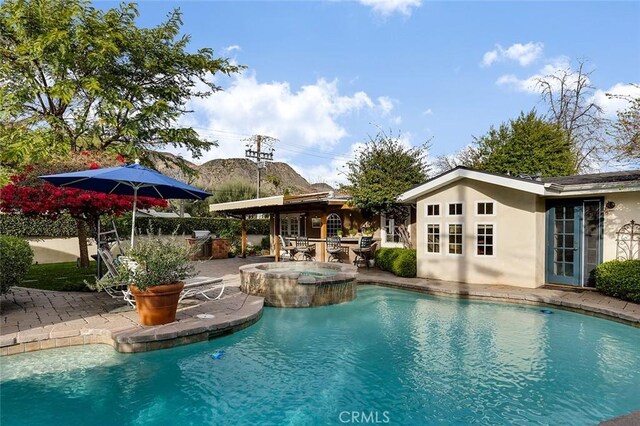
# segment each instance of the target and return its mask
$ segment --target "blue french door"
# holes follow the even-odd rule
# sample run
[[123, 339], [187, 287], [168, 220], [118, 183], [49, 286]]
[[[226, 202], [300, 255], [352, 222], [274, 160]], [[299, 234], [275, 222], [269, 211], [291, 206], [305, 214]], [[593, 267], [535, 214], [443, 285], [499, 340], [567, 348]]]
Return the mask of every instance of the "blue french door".
[[602, 200], [548, 200], [546, 218], [547, 224], [546, 249], [546, 281], [550, 283], [564, 284], [580, 286], [593, 286], [592, 271], [602, 260]]

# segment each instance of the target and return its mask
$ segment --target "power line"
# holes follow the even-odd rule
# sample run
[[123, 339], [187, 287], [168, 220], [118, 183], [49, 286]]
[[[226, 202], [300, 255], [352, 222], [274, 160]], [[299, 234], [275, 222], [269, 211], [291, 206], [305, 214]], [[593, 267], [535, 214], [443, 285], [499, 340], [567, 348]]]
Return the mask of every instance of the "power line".
[[[352, 159], [353, 155], [333, 155], [326, 153], [316, 153], [308, 152], [309, 148], [308, 146], [301, 145], [290, 142], [287, 142], [286, 146], [280, 144], [280, 149], [293, 153], [317, 158], [341, 161], [348, 161]], [[213, 136], [222, 141], [233, 142], [237, 142], [238, 139], [227, 136], [220, 136], [214, 135], [211, 133], [219, 133], [225, 135], [233, 135], [245, 137], [245, 138], [250, 140], [254, 136], [243, 133], [229, 131], [217, 129], [214, 129], [191, 126], [192, 128], [209, 133], [209, 136]]]

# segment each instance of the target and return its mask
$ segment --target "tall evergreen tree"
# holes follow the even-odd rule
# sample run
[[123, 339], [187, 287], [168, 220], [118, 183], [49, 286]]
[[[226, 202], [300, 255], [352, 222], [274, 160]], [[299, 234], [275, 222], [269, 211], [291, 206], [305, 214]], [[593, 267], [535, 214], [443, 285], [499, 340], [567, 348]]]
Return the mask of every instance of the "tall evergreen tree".
[[548, 122], [533, 110], [528, 113], [521, 113], [519, 117], [506, 123], [502, 123], [497, 129], [491, 127], [487, 134], [474, 139], [475, 162], [474, 166], [478, 169], [498, 173], [523, 174], [549, 176], [559, 176], [570, 175], [576, 173], [575, 155], [560, 125]]

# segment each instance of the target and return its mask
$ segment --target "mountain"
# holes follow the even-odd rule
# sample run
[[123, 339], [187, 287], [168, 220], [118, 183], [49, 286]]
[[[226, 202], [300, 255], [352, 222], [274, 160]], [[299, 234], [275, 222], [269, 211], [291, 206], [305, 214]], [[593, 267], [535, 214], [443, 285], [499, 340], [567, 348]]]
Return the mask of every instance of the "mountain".
[[[157, 160], [155, 166], [160, 172], [180, 180], [186, 181], [190, 184], [209, 191], [214, 191], [227, 183], [236, 182], [242, 182], [252, 185], [256, 185], [257, 175], [257, 168], [255, 162], [244, 158], [231, 158], [229, 159], [215, 159], [200, 165], [187, 162], [190, 167], [198, 171], [197, 177], [191, 180], [186, 178], [184, 174], [175, 166], [168, 166]], [[325, 183], [317, 183], [311, 184], [286, 163], [278, 162], [269, 162], [261, 172], [261, 190], [270, 194], [282, 194], [287, 188], [289, 193], [294, 194], [332, 191], [332, 187]], [[174, 157], [168, 153], [161, 153], [167, 157]], [[279, 181], [278, 187], [273, 183]]]

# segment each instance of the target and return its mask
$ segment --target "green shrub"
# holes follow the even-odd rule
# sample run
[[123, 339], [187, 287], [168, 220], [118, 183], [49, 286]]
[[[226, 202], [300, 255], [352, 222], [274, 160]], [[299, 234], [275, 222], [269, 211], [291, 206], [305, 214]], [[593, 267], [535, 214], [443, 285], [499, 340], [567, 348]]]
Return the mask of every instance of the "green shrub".
[[640, 260], [627, 260], [621, 261], [615, 260], [600, 264], [595, 269], [596, 288], [603, 293], [611, 296], [638, 303], [640, 303]]
[[27, 241], [17, 237], [11, 236], [4, 236], [3, 234], [0, 238], [0, 294], [5, 294], [11, 286], [15, 286], [19, 285], [29, 270], [33, 257], [33, 253]]
[[381, 248], [376, 251], [374, 256], [376, 265], [382, 270], [391, 271], [392, 264], [401, 249], [395, 248]]
[[[214, 235], [219, 235], [223, 237], [228, 237], [234, 235], [241, 236], [241, 222], [239, 219], [227, 218], [172, 218], [136, 217], [136, 227], [143, 233], [151, 228], [155, 234], [159, 232], [164, 235], [176, 233], [178, 235], [189, 235], [195, 230], [208, 230]], [[269, 234], [269, 219], [252, 219], [246, 221], [246, 225], [247, 233], [252, 235]], [[116, 227], [121, 235], [129, 235], [131, 227], [131, 219], [129, 214], [115, 219]]]
[[376, 264], [380, 269], [391, 272], [396, 276], [407, 277], [416, 277], [416, 251], [414, 250], [401, 248], [381, 248], [375, 252], [375, 260]]
[[412, 278], [416, 276], [417, 268], [416, 250], [406, 249], [399, 249], [403, 251], [401, 251], [394, 260], [392, 264], [392, 268], [391, 272], [398, 276], [403, 277]]
[[19, 214], [2, 214], [0, 217], [0, 234], [21, 237], [43, 237], [64, 238], [77, 236], [77, 230], [76, 221], [69, 216], [61, 216], [58, 220], [42, 217], [29, 217]]
[[[231, 234], [240, 235], [241, 231], [241, 223], [239, 219], [227, 218], [166, 218], [136, 217], [136, 226], [143, 234], [150, 228], [162, 234], [169, 235], [175, 232], [179, 235], [189, 235], [195, 230], [209, 230], [215, 235], [227, 235]], [[65, 238], [77, 236], [77, 229], [75, 220], [69, 216], [62, 216], [56, 220], [40, 217], [28, 217], [16, 214], [5, 214], [0, 216], [0, 234], [21, 237], [34, 237]], [[253, 219], [246, 221], [247, 233], [252, 235], [269, 234], [269, 219]], [[121, 237], [130, 236], [131, 222], [131, 215], [127, 214], [115, 219], [116, 227]], [[105, 220], [102, 225], [104, 229], [111, 229], [111, 220]]]
[[262, 250], [266, 250], [270, 249], [270, 237], [268, 236], [266, 236], [262, 238], [260, 246]]

